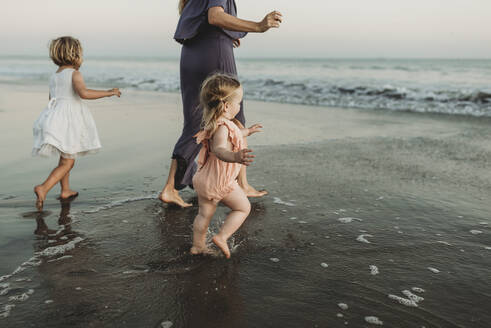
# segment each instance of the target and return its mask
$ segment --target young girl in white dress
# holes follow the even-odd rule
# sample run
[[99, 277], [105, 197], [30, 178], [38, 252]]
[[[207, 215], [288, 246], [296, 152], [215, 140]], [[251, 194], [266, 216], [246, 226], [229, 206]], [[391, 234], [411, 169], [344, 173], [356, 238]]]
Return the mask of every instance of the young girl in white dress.
[[50, 78], [49, 91], [49, 103], [35, 122], [33, 128], [34, 139], [33, 156], [59, 156], [58, 166], [54, 168], [46, 180], [41, 184], [34, 187], [34, 192], [37, 198], [36, 207], [41, 210], [47, 194], [51, 188], [59, 182], [61, 186], [60, 199], [66, 199], [75, 197], [79, 194], [69, 188], [69, 174], [74, 165], [75, 159], [80, 156], [97, 152], [101, 146], [95, 123], [88, 108], [80, 99], [96, 99], [104, 97], [116, 96], [120, 97], [121, 93], [117, 87], [107, 91], [87, 89], [82, 76], [78, 70], [82, 63], [82, 48], [79, 40], [65, 35], [50, 42], [50, 57], [59, 68]]

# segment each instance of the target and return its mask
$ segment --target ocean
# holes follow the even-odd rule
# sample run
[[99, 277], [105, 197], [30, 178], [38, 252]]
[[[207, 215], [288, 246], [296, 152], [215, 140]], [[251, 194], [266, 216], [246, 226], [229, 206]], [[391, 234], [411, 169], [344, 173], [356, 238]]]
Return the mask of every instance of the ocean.
[[[218, 252], [213, 256], [190, 256], [193, 220], [198, 210], [196, 193], [188, 188], [182, 191], [183, 198], [194, 206], [184, 209], [160, 203], [157, 197], [166, 180], [173, 146], [182, 128], [183, 119], [179, 91], [177, 59], [123, 59], [89, 58], [81, 69], [90, 88], [122, 87], [123, 96], [86, 101], [95, 119], [103, 147], [99, 154], [78, 159], [70, 176], [70, 185], [81, 194], [71, 201], [58, 201], [59, 187], [55, 186], [49, 193], [42, 212], [36, 211], [33, 187], [43, 181], [59, 160], [32, 158], [32, 124], [47, 103], [48, 77], [56, 69], [47, 58], [1, 58], [0, 68], [0, 327], [215, 327], [333, 327], [484, 328], [490, 326], [491, 228], [491, 183], [490, 60], [444, 60], [238, 59], [238, 71], [244, 84], [247, 120], [263, 124], [265, 129], [247, 140], [257, 157], [246, 173], [252, 185], [270, 192], [265, 198], [251, 199], [252, 209], [247, 221], [229, 241], [233, 257], [228, 261]], [[229, 210], [220, 205], [210, 226], [209, 235], [217, 233]]]
[[[371, 109], [478, 116], [491, 116], [491, 60], [465, 59], [311, 59], [258, 59], [238, 58], [237, 62], [239, 77], [244, 86], [245, 99], [273, 102], [347, 108]], [[89, 85], [162, 92], [179, 92], [179, 59], [135, 58], [92, 58], [88, 57], [82, 66], [81, 71]], [[5, 57], [0, 57], [0, 79], [46, 83], [49, 76], [56, 68], [47, 57]]]

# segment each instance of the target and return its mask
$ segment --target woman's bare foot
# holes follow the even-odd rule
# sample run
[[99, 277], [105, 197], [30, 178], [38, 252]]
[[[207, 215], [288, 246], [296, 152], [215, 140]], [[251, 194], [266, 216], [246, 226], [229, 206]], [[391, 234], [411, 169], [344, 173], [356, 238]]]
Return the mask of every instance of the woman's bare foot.
[[164, 188], [159, 197], [159, 198], [162, 202], [175, 204], [184, 208], [192, 206], [192, 204], [190, 203], [186, 203], [180, 196], [177, 190], [168, 188]]
[[206, 246], [202, 247], [193, 246], [190, 250], [190, 252], [192, 255], [196, 255], [201, 254], [206, 255], [213, 254], [213, 251], [207, 247]]
[[220, 248], [220, 249], [224, 254], [227, 259], [229, 259], [231, 256], [229, 248], [226, 241], [215, 235], [212, 239], [216, 246]]
[[46, 197], [46, 194], [41, 185], [38, 185], [34, 187], [34, 193], [35, 193], [37, 198], [36, 203], [36, 207], [38, 211], [41, 211], [43, 209], [43, 205]]
[[78, 192], [70, 190], [66, 191], [62, 191], [60, 194], [59, 198], [60, 200], [64, 200], [74, 198], [78, 196], [79, 194]]
[[262, 197], [268, 194], [269, 193], [265, 190], [257, 190], [253, 187], [251, 185], [247, 185], [245, 186], [241, 186], [241, 187], [248, 198], [249, 197]]

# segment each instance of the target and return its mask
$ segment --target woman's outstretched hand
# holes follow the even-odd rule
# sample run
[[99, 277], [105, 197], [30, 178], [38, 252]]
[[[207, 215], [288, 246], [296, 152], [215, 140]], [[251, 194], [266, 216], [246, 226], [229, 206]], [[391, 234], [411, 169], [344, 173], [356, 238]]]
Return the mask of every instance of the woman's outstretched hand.
[[107, 91], [110, 92], [111, 96], [115, 96], [119, 97], [121, 96], [121, 92], [120, 92], [119, 88], [114, 88], [110, 90]]
[[243, 149], [237, 152], [235, 152], [235, 162], [238, 163], [248, 166], [253, 162], [253, 157], [254, 159], [255, 155], [249, 154], [253, 151], [250, 149], [246, 149], [248, 148], [244, 149]]
[[248, 132], [247, 136], [249, 136], [253, 134], [253, 133], [262, 132], [262, 130], [260, 130], [264, 127], [260, 124], [255, 124], [253, 125], [248, 128]]
[[233, 40], [233, 47], [236, 48], [240, 47], [241, 43], [240, 39], [235, 39], [237, 40]]
[[258, 23], [259, 32], [265, 32], [271, 28], [279, 28], [282, 21], [282, 17], [283, 17], [281, 13], [277, 11], [273, 11], [266, 15], [262, 21]]

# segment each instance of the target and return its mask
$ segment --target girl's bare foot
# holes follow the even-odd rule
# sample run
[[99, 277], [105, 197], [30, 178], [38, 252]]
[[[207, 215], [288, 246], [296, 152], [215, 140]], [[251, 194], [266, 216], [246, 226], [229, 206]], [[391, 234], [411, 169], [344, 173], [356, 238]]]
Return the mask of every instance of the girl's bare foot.
[[206, 255], [213, 254], [213, 251], [207, 247], [206, 246], [202, 247], [193, 246], [190, 250], [190, 252], [192, 255], [196, 255], [201, 254]]
[[216, 246], [220, 248], [220, 249], [224, 254], [227, 259], [229, 259], [231, 256], [229, 248], [226, 241], [215, 235], [212, 239]]
[[43, 209], [43, 205], [46, 197], [46, 194], [43, 189], [41, 185], [38, 185], [34, 187], [34, 193], [35, 193], [37, 198], [36, 203], [36, 207], [38, 211], [41, 211]]
[[269, 193], [265, 190], [257, 190], [253, 187], [250, 185], [246, 185], [248, 186], [241, 186], [241, 187], [248, 198], [249, 197], [262, 197], [268, 194]]
[[175, 204], [184, 208], [192, 206], [192, 204], [188, 203], [185, 202], [180, 196], [177, 190], [164, 188], [159, 197], [159, 198], [162, 202]]
[[66, 191], [62, 191], [59, 198], [60, 200], [64, 200], [74, 198], [78, 196], [79, 194], [78, 192], [70, 190]]

